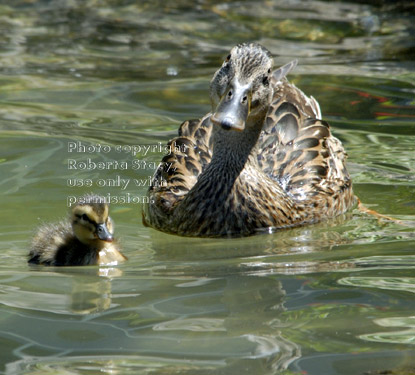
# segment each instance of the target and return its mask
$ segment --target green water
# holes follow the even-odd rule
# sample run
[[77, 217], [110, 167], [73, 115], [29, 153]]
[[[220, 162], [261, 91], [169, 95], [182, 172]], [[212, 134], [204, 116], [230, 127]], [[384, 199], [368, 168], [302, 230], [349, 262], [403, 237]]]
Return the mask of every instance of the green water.
[[[415, 367], [415, 73], [414, 6], [409, 2], [362, 3], [303, 1], [127, 1], [93, 0], [29, 1], [0, 1], [0, 235], [2, 255], [0, 265], [0, 372], [7, 374], [253, 374], [342, 375], [377, 374], [390, 369], [395, 374], [411, 374]], [[191, 239], [168, 235], [143, 227], [141, 220], [141, 203], [147, 186], [134, 187], [134, 178], [145, 183], [164, 153], [160, 150], [145, 151], [142, 147], [162, 145], [176, 133], [180, 122], [209, 112], [208, 82], [233, 44], [250, 40], [259, 41], [273, 52], [279, 65], [298, 57], [299, 65], [290, 79], [320, 102], [323, 114], [345, 146], [356, 193], [366, 206], [401, 220], [405, 225], [377, 220], [356, 210], [328, 223], [242, 239]], [[67, 197], [91, 191], [115, 197], [131, 197], [135, 202], [110, 206], [117, 234], [130, 261], [117, 268], [32, 268], [25, 263], [31, 236], [39, 224], [66, 216]], [[68, 159], [81, 163], [90, 161], [127, 163], [126, 169], [69, 169]], [[68, 150], [73, 141], [89, 147], [107, 146], [111, 152]], [[125, 187], [96, 186], [118, 178], [131, 182]], [[84, 182], [91, 179], [92, 187], [68, 187], [72, 179]]]

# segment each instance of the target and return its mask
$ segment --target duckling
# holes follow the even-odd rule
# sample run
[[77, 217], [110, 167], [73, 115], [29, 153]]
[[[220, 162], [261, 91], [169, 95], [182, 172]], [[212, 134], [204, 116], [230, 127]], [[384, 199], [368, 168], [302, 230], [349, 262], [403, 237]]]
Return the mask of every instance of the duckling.
[[34, 236], [29, 256], [29, 263], [56, 266], [101, 265], [114, 265], [127, 259], [119, 250], [113, 236], [113, 223], [109, 215], [109, 207], [104, 198], [93, 194], [89, 194], [79, 198], [76, 204], [70, 209], [70, 220], [51, 224], [47, 224], [39, 228], [38, 233]]
[[351, 180], [345, 165], [346, 154], [340, 141], [331, 134], [329, 124], [321, 119], [320, 106], [313, 97], [308, 97], [299, 89], [288, 81], [286, 76], [297, 64], [296, 60], [273, 71], [273, 58], [267, 49], [256, 43], [244, 43], [233, 48], [210, 82], [210, 93], [212, 111], [199, 120], [184, 121], [179, 129], [179, 136], [168, 142], [171, 152], [163, 158], [148, 190], [149, 202], [143, 206], [143, 224], [171, 234], [204, 237], [243, 236], [313, 223], [333, 217], [345, 212], [356, 203]]

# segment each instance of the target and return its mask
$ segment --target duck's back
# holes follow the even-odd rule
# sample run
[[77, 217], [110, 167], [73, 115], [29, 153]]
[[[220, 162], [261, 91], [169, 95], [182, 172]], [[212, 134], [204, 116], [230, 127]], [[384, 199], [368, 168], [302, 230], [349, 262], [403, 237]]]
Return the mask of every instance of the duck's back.
[[267, 116], [259, 142], [258, 161], [263, 171], [275, 181], [293, 198], [300, 201], [312, 200], [317, 201], [318, 197], [331, 196], [335, 197], [342, 192], [342, 200], [347, 200], [341, 204], [349, 207], [353, 198], [351, 187], [351, 180], [345, 165], [346, 154], [340, 141], [332, 135], [328, 124], [322, 120], [318, 103], [313, 97], [308, 97], [300, 90], [284, 78], [275, 85], [273, 101]]
[[177, 203], [181, 201], [196, 183], [199, 177], [211, 160], [212, 154], [212, 125], [210, 121], [210, 114], [199, 120], [189, 120], [182, 123], [179, 129], [179, 136], [169, 141], [167, 145], [171, 150], [162, 160], [159, 167], [154, 175], [153, 182], [149, 189], [149, 194], [154, 203], [151, 207], [156, 207], [155, 216], [167, 214], [173, 210]]

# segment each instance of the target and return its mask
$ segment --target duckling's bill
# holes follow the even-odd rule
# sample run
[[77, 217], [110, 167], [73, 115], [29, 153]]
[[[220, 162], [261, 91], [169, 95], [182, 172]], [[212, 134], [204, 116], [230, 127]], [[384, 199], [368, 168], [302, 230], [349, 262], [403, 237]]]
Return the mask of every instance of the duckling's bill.
[[106, 224], [104, 223], [100, 224], [97, 224], [96, 229], [96, 236], [101, 240], [107, 242], [113, 242], [114, 239], [113, 236], [108, 229]]

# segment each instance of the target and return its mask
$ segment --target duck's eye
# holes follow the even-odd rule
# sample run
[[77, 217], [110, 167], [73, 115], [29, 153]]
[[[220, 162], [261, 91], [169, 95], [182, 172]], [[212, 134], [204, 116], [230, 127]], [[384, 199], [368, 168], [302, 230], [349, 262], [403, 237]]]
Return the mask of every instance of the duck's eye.
[[89, 221], [89, 217], [85, 214], [84, 214], [81, 216], [82, 220], [87, 221]]
[[228, 62], [230, 61], [231, 55], [232, 54], [229, 54], [226, 59], [225, 61]]
[[267, 72], [268, 72], [269, 75], [271, 72], [271, 68], [269, 68]]

